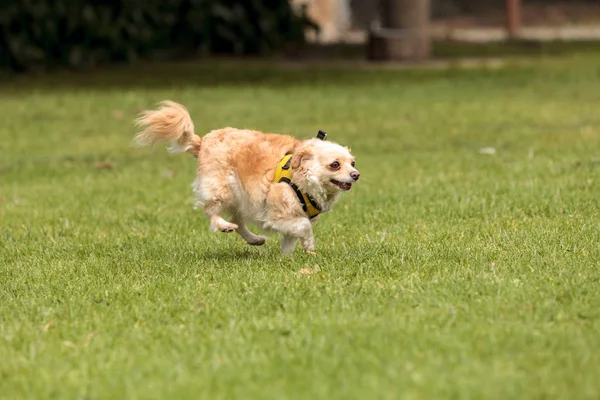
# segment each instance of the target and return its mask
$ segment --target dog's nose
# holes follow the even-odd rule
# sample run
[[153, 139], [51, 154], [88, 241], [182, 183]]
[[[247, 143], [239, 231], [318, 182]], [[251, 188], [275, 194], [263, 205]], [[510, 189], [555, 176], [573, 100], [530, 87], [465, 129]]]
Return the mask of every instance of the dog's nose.
[[360, 177], [360, 173], [358, 171], [354, 171], [350, 173], [351, 178], [355, 180], [356, 181], [358, 181]]

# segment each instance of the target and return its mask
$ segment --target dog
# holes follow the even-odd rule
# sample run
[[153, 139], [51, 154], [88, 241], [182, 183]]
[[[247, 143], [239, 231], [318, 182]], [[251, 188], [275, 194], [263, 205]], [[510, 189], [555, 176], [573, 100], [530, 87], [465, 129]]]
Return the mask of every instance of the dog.
[[[256, 224], [268, 231], [275, 231], [282, 234], [281, 253], [288, 255], [294, 251], [298, 240], [307, 253], [315, 255], [315, 242], [312, 228], [322, 212], [329, 211], [343, 192], [349, 191], [360, 176], [349, 148], [324, 140], [324, 133], [320, 132], [321, 138], [299, 140], [290, 135], [268, 134], [253, 130], [239, 129], [229, 127], [211, 131], [202, 138], [195, 134], [194, 125], [186, 107], [173, 101], [163, 101], [157, 109], [142, 112], [136, 120], [136, 126], [141, 129], [134, 138], [134, 144], [141, 146], [150, 145], [162, 141], [170, 141], [169, 151], [175, 153], [190, 153], [197, 158], [197, 176], [192, 186], [198, 206], [202, 206], [213, 231], [236, 232], [250, 245], [263, 245], [267, 238], [252, 233], [246, 225], [250, 223]], [[222, 215], [231, 215], [229, 222]]]

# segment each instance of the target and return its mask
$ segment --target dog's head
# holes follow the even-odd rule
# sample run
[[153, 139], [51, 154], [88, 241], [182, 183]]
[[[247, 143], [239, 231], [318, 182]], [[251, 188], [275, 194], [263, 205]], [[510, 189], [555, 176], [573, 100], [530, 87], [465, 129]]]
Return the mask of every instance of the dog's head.
[[292, 157], [291, 165], [294, 170], [294, 181], [299, 183], [301, 182], [308, 187], [313, 187], [318, 186], [320, 189], [330, 193], [342, 191], [349, 191], [354, 183], [358, 181], [360, 176], [359, 172], [355, 167], [355, 159], [351, 154], [349, 149], [332, 142], [315, 139], [311, 139], [302, 142], [297, 146]]

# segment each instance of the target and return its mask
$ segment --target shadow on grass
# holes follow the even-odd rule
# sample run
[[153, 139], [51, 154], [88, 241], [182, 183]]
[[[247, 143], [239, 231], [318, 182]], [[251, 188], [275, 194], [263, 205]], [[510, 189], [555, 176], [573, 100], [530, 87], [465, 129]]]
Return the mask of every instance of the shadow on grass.
[[[34, 74], [0, 75], [0, 89], [7, 92], [50, 90], [81, 90], [85, 89], [108, 90], [122, 88], [159, 88], [237, 86], [247, 87], [256, 86], [318, 86], [348, 84], [357, 86], [379, 82], [384, 83], [390, 76], [412, 82], [436, 78], [459, 77], [472, 78], [478, 75], [491, 73], [483, 68], [467, 69], [453, 67], [455, 61], [466, 58], [471, 59], [502, 58], [508, 61], [517, 58], [533, 58], [543, 56], [564, 56], [581, 53], [600, 52], [600, 42], [554, 42], [511, 41], [498, 43], [474, 44], [454, 42], [436, 42], [432, 61], [420, 64], [387, 63], [385, 68], [378, 68], [381, 64], [374, 62], [370, 63], [365, 60], [365, 46], [358, 45], [312, 46], [291, 57], [246, 58], [242, 57], [220, 57], [171, 62], [142, 62], [130, 65], [116, 65], [80, 70], [58, 70]], [[445, 68], [422, 68], [444, 62], [448, 63]], [[499, 75], [503, 71], [494, 71]]]
[[[233, 58], [211, 58], [199, 60], [155, 63], [147, 62], [130, 65], [120, 65], [76, 71], [60, 70], [43, 73], [24, 75], [11, 75], [0, 79], [0, 89], [4, 92], [80, 90], [92, 89], [97, 90], [130, 89], [168, 89], [188, 87], [255, 87], [259, 86], [284, 87], [345, 85], [350, 84], [357, 86], [378, 82], [385, 82], [387, 76], [399, 76], [398, 71], [370, 68], [365, 64], [352, 61], [293, 61], [281, 59]], [[409, 80], [427, 79], [432, 76], [431, 71], [416, 70], [404, 75]]]
[[584, 53], [596, 53], [600, 52], [600, 41], [546, 41], [524, 40], [510, 40], [510, 41], [486, 43], [466, 43], [450, 41], [442, 42], [438, 42], [434, 44], [434, 54], [441, 59], [452, 59], [470, 57], [500, 57], [504, 58], [519, 57], [536, 57], [549, 56], [558, 57]]
[[231, 261], [248, 260], [253, 261], [260, 260], [264, 262], [265, 258], [270, 258], [271, 254], [270, 250], [264, 249], [261, 251], [256, 248], [252, 249], [249, 245], [243, 248], [241, 244], [235, 247], [226, 249], [200, 248], [197, 251], [193, 257], [199, 261]]

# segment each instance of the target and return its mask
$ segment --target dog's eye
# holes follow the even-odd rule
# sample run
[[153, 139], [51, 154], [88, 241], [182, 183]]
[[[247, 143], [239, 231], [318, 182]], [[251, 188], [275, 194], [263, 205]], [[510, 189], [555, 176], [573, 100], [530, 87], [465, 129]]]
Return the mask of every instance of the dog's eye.
[[336, 161], [331, 164], [330, 163], [330, 168], [334, 170], [338, 170], [340, 167], [340, 163], [337, 161]]
[[351, 164], [352, 167], [355, 167], [355, 161], [352, 161]]

